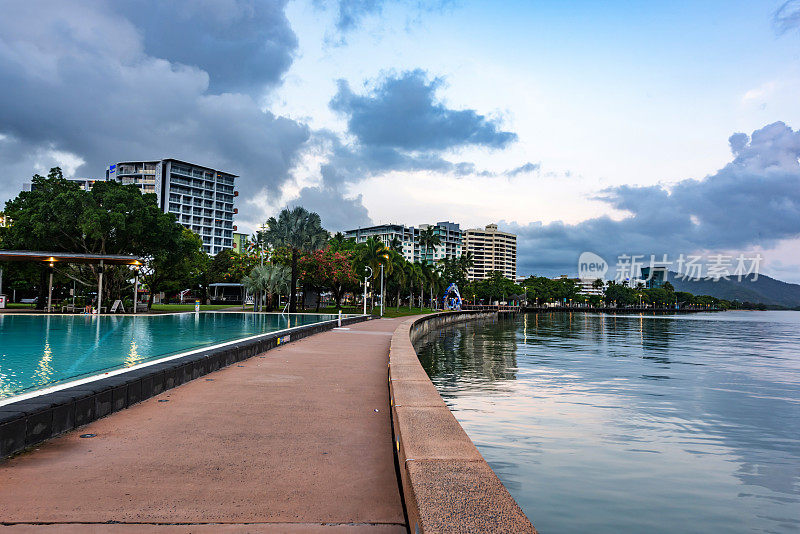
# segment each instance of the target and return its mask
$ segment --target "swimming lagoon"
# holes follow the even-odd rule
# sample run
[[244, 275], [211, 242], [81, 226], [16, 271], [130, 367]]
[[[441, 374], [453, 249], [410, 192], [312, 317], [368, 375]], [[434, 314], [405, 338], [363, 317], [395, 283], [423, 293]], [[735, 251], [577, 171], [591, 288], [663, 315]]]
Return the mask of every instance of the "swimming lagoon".
[[226, 312], [203, 312], [159, 315], [124, 316], [0, 314], [0, 403], [13, 397], [62, 384], [123, 369], [187, 352], [258, 335], [336, 319], [337, 315], [317, 314], [269, 314]]

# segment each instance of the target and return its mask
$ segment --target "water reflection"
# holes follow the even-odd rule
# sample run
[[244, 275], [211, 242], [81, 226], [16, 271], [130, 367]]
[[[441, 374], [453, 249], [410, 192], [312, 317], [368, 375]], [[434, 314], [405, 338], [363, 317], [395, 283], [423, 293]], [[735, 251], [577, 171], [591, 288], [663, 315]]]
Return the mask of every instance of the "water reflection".
[[420, 359], [447, 402], [495, 470], [542, 532], [673, 532], [795, 532], [800, 526], [800, 403], [800, 315], [777, 312], [730, 312], [691, 316], [615, 316], [552, 314], [522, 316], [516, 323], [462, 324], [422, 341]]
[[431, 333], [419, 342], [426, 344], [426, 349], [420, 357], [420, 361], [428, 374], [436, 377], [438, 382], [443, 385], [452, 385], [467, 381], [478, 387], [491, 387], [493, 382], [512, 380], [516, 379], [516, 349], [517, 345], [516, 326], [514, 322], [502, 321], [491, 328], [481, 329], [472, 328], [468, 330], [457, 327], [453, 327]]
[[280, 329], [295, 326], [336, 319], [336, 316], [308, 314], [289, 316], [246, 313], [202, 313], [153, 316], [96, 316], [92, 315], [70, 316], [43, 316], [22, 314], [0, 315], [0, 399], [41, 387], [130, 366], [150, 360], [194, 349]]

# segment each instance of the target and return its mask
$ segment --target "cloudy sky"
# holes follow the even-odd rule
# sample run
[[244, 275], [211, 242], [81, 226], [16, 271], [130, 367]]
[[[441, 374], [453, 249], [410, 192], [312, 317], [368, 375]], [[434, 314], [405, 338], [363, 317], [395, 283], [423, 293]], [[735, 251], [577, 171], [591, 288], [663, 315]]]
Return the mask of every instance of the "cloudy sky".
[[372, 223], [398, 222], [413, 225], [450, 219], [470, 228], [494, 222], [519, 234], [519, 274], [575, 274], [578, 255], [588, 249], [612, 261], [620, 254], [763, 254], [762, 271], [787, 281], [800, 281], [800, 0], [723, 1], [647, 3], [574, 1], [354, 0], [41, 1], [0, 0], [0, 202], [14, 197], [30, 175], [60, 164], [70, 176], [100, 177], [109, 163], [131, 159], [179, 158], [239, 173], [239, 228], [251, 229], [283, 206], [301, 204], [320, 213], [327, 228], [335, 231]]

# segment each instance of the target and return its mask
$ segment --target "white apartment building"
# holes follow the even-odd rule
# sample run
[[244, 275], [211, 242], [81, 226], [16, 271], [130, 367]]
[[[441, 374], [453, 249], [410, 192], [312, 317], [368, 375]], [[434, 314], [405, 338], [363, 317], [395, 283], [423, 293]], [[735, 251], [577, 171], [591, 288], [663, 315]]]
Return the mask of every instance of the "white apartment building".
[[482, 280], [487, 278], [492, 271], [498, 271], [512, 281], [516, 280], [517, 270], [517, 250], [516, 235], [498, 230], [498, 225], [490, 224], [483, 229], [468, 229], [463, 232], [463, 250], [472, 254], [474, 266], [468, 270], [468, 280]]
[[433, 250], [426, 250], [419, 246], [419, 238], [417, 235], [417, 243], [418, 253], [415, 259], [417, 261], [424, 261], [430, 263], [435, 263], [445, 258], [457, 258], [462, 255], [463, 245], [463, 234], [458, 223], [445, 221], [443, 222], [438, 222], [434, 225], [424, 224], [419, 225], [418, 230], [420, 231], [432, 228], [434, 234], [440, 238], [440, 244], [435, 246]]
[[577, 287], [579, 294], [589, 296], [593, 295], [602, 296], [604, 295], [604, 286], [596, 289], [593, 285], [596, 279], [569, 278], [568, 275], [561, 275], [560, 277], [552, 279], [555, 280], [564, 279], [573, 281]]
[[[422, 224], [415, 228], [397, 224], [387, 224], [349, 230], [344, 233], [345, 238], [361, 243], [372, 237], [376, 238], [389, 247], [395, 238], [401, 243], [401, 252], [405, 259], [411, 262], [422, 262], [435, 263], [446, 257], [456, 258], [462, 255], [462, 231], [457, 223], [447, 222], [439, 222], [434, 225]], [[427, 251], [420, 246], [419, 239], [420, 231], [433, 227], [434, 234], [438, 236], [441, 242], [433, 250]]]
[[120, 162], [109, 167], [106, 172], [106, 178], [116, 180], [124, 184], [132, 184], [137, 186], [145, 193], [156, 193], [158, 204], [164, 212], [175, 214], [179, 223], [198, 234], [202, 238], [204, 250], [210, 254], [216, 254], [225, 249], [233, 249], [233, 232], [238, 229], [233, 224], [233, 217], [238, 211], [234, 206], [234, 198], [239, 194], [234, 188], [235, 175], [207, 167], [173, 159]]
[[400, 251], [406, 260], [413, 262], [418, 253], [417, 250], [417, 244], [418, 230], [412, 227], [396, 224], [383, 224], [364, 228], [360, 228], [344, 232], [345, 239], [353, 239], [358, 243], [362, 243], [367, 241], [371, 237], [378, 239], [387, 247], [391, 247], [392, 242], [396, 239], [400, 242], [401, 246]]

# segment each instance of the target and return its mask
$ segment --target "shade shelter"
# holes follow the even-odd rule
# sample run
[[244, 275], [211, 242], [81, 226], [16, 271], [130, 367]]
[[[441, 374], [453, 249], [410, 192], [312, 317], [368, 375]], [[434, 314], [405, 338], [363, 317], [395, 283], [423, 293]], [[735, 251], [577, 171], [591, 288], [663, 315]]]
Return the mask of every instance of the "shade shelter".
[[212, 304], [244, 304], [246, 296], [244, 285], [240, 283], [210, 283], [208, 287]]
[[[97, 311], [101, 313], [102, 307], [103, 269], [105, 265], [129, 265], [135, 267], [137, 271], [135, 294], [138, 287], [138, 268], [143, 264], [143, 259], [135, 256], [123, 255], [108, 255], [62, 252], [11, 250], [0, 250], [0, 262], [9, 261], [16, 261], [40, 263], [46, 263], [51, 268], [48, 289], [48, 311], [50, 311], [52, 302], [53, 268], [56, 263], [76, 263], [95, 264], [99, 265]], [[0, 294], [2, 294], [2, 268], [0, 268]], [[137, 299], [134, 294], [134, 303]], [[134, 313], [136, 307], [134, 304]]]

